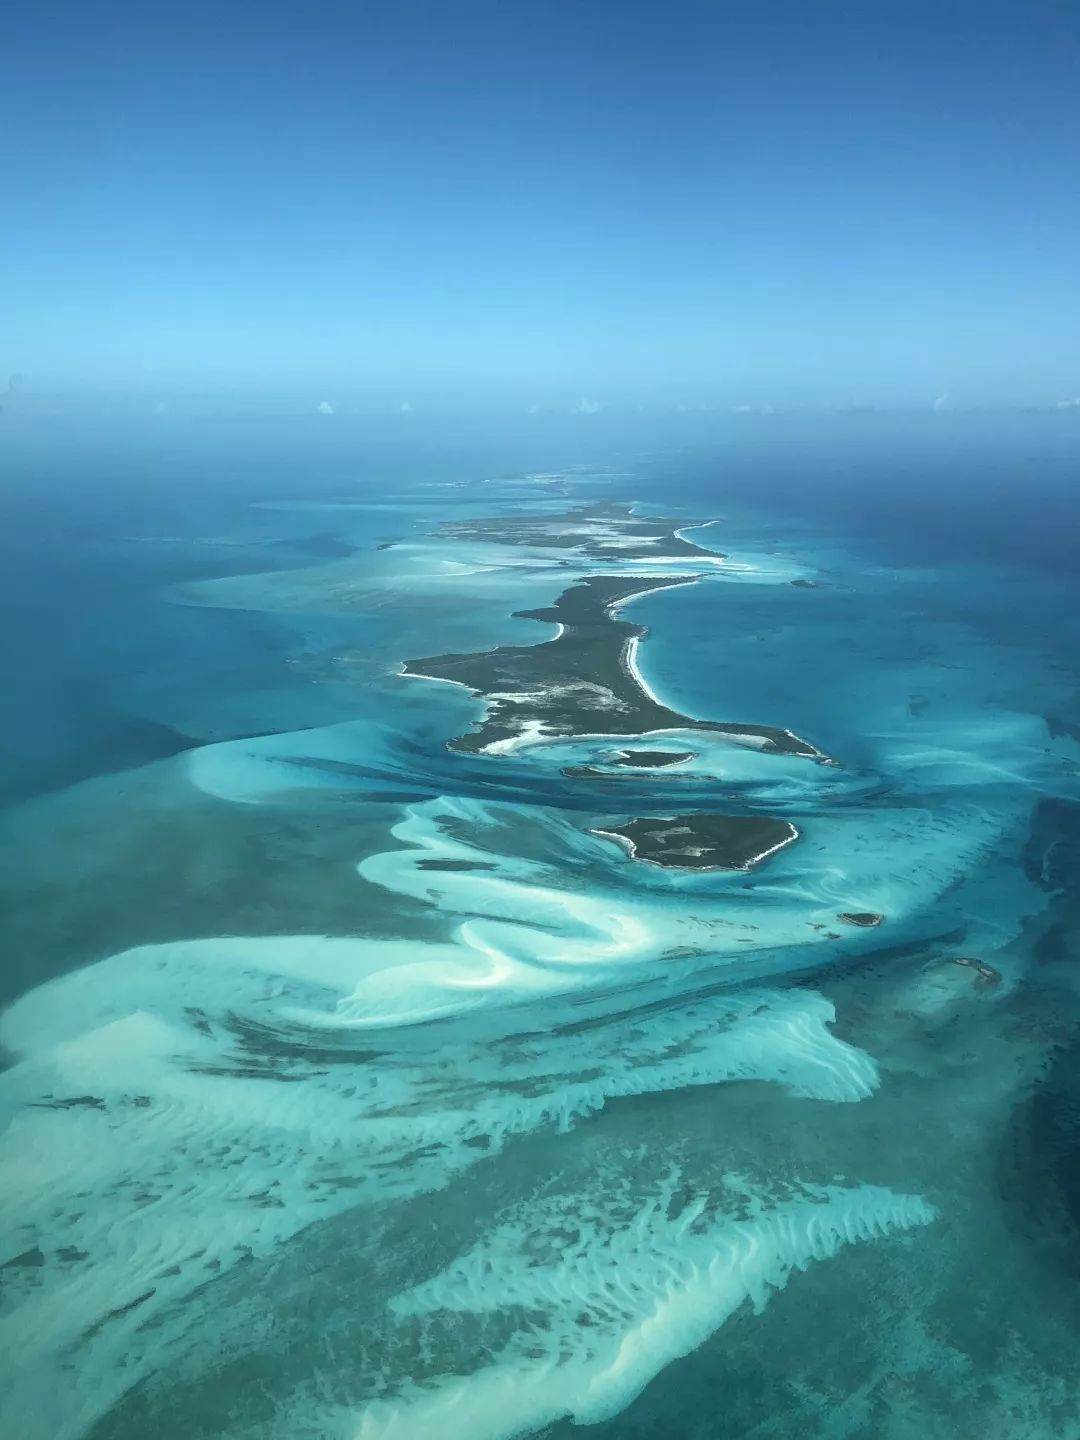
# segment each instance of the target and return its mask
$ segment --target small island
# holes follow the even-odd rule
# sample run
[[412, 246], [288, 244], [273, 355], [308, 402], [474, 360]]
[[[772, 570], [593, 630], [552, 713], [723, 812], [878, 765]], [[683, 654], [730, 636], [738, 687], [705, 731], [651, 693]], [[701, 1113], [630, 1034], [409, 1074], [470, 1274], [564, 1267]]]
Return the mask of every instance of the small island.
[[959, 966], [975, 970], [975, 982], [976, 986], [991, 987], [998, 985], [1001, 981], [1001, 975], [999, 971], [982, 961], [968, 957], [953, 957], [953, 963]]
[[872, 912], [843, 912], [838, 914], [837, 918], [842, 922], [849, 925], [862, 928], [870, 928], [882, 925], [886, 919], [883, 914]]
[[625, 750], [611, 762], [615, 765], [638, 768], [660, 768], [682, 763], [695, 757], [693, 751], [679, 752], [656, 750]]
[[595, 829], [592, 833], [621, 844], [632, 859], [664, 868], [704, 871], [722, 870], [747, 871], [798, 839], [798, 830], [790, 822], [759, 816], [735, 816], [712, 813], [700, 813], [675, 816], [633, 819], [622, 824]]

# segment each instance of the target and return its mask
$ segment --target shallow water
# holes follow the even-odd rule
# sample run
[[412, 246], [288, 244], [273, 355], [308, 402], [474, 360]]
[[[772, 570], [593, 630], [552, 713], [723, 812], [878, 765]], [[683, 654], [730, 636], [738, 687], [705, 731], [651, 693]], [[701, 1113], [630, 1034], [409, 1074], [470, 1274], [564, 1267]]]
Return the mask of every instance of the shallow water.
[[[43, 1440], [249, 1440], [497, 1440], [593, 1427], [600, 1437], [1080, 1436], [1075, 1366], [1080, 1221], [1076, 858], [1080, 847], [1076, 589], [1068, 540], [1076, 444], [1036, 419], [998, 434], [749, 436], [681, 453], [608, 432], [387, 445], [309, 425], [277, 437], [142, 435], [66, 452], [33, 435], [6, 437], [19, 481], [8, 503], [3, 585], [25, 619], [8, 630], [0, 776], [5, 970], [2, 1184], [5, 1431]], [[635, 742], [693, 756], [670, 768], [619, 767], [628, 736], [603, 731], [601, 706], [573, 737], [531, 726], [484, 754], [448, 748], [491, 704], [461, 686], [401, 674], [406, 659], [544, 643], [551, 627], [514, 613], [544, 607], [585, 574], [686, 574], [687, 556], [636, 558], [613, 520], [594, 520], [588, 549], [567, 544], [577, 507], [604, 505], [676, 524], [726, 560], [691, 566], [697, 582], [639, 596], [618, 617], [648, 629], [632, 655], [640, 682], [688, 721]], [[632, 817], [697, 813], [782, 818], [799, 838], [744, 872], [649, 865], [597, 832]], [[790, 729], [834, 764], [695, 728], [698, 720]], [[513, 536], [521, 517], [544, 517], [548, 538]], [[461, 522], [494, 519], [511, 526], [470, 539]]]

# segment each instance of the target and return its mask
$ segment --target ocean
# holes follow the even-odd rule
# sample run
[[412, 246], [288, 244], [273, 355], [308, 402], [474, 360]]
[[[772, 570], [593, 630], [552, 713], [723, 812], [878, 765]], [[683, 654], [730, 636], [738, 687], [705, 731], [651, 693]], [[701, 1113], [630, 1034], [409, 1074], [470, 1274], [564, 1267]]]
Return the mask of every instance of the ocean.
[[2, 417], [0, 516], [3, 690], [0, 707], [2, 1237], [3, 1430], [29, 1440], [567, 1440], [586, 1424], [600, 1440], [1080, 1436], [1075, 1350], [1080, 1324], [1080, 891], [1080, 581], [1076, 569], [1080, 424], [1067, 414], [532, 418], [522, 425], [326, 417], [81, 420], [62, 433], [27, 414]]

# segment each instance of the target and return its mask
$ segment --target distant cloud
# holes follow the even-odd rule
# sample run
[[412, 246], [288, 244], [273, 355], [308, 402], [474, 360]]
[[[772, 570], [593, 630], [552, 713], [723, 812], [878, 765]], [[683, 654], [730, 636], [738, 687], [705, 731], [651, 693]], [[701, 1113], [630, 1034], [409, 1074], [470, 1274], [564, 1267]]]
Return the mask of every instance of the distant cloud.
[[574, 408], [572, 413], [583, 415], [590, 415], [598, 413], [601, 408], [600, 403], [592, 399], [582, 398]]
[[411, 401], [405, 400], [401, 402], [399, 409], [400, 413], [404, 415], [412, 412], [413, 408]]
[[1056, 402], [1055, 408], [1059, 410], [1073, 409], [1075, 408], [1080, 409], [1080, 395], [1069, 399], [1063, 399]]
[[734, 415], [771, 415], [775, 413], [775, 408], [771, 405], [761, 405], [741, 404], [731, 408], [730, 413]]
[[937, 397], [933, 403], [933, 411], [940, 412], [951, 408], [951, 394], [947, 391], [943, 391]]
[[163, 415], [167, 413], [168, 409], [168, 405], [166, 401], [158, 399], [153, 408], [154, 415]]
[[335, 414], [334, 408], [326, 399], [319, 402], [316, 408], [317, 413], [321, 415], [330, 416]]

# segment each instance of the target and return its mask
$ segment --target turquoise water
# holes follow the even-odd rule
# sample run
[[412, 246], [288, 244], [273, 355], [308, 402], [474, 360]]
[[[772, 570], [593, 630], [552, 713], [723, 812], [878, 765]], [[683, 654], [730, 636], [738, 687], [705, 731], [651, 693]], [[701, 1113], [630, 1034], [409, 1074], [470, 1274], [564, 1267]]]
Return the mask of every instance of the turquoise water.
[[[0, 719], [5, 973], [2, 1318], [10, 1365], [0, 1400], [6, 1431], [35, 1438], [498, 1440], [527, 1435], [799, 1437], [1080, 1436], [1075, 1366], [1079, 1210], [1075, 857], [1080, 840], [1076, 582], [1072, 574], [1076, 435], [1035, 419], [1000, 430], [740, 432], [680, 449], [618, 430], [391, 441], [299, 422], [279, 435], [145, 433], [67, 449], [33, 434], [7, 437], [15, 475], [3, 532], [8, 690]], [[688, 717], [791, 728], [837, 763], [766, 752], [688, 727], [647, 742], [695, 755], [673, 770], [581, 779], [564, 768], [609, 765], [625, 738], [545, 736], [491, 755], [447, 750], [486, 703], [459, 686], [401, 675], [407, 658], [541, 642], [551, 628], [520, 617], [588, 573], [687, 573], [687, 559], [634, 566], [618, 555], [442, 534], [443, 520], [563, 514], [596, 502], [713, 524], [692, 536], [728, 557], [690, 585], [638, 597], [623, 616], [649, 628], [636, 661], [656, 697]], [[631, 816], [679, 809], [783, 817], [800, 839], [747, 873], [671, 870], [640, 863], [592, 831]], [[843, 924], [849, 912], [884, 915], [872, 929]]]

